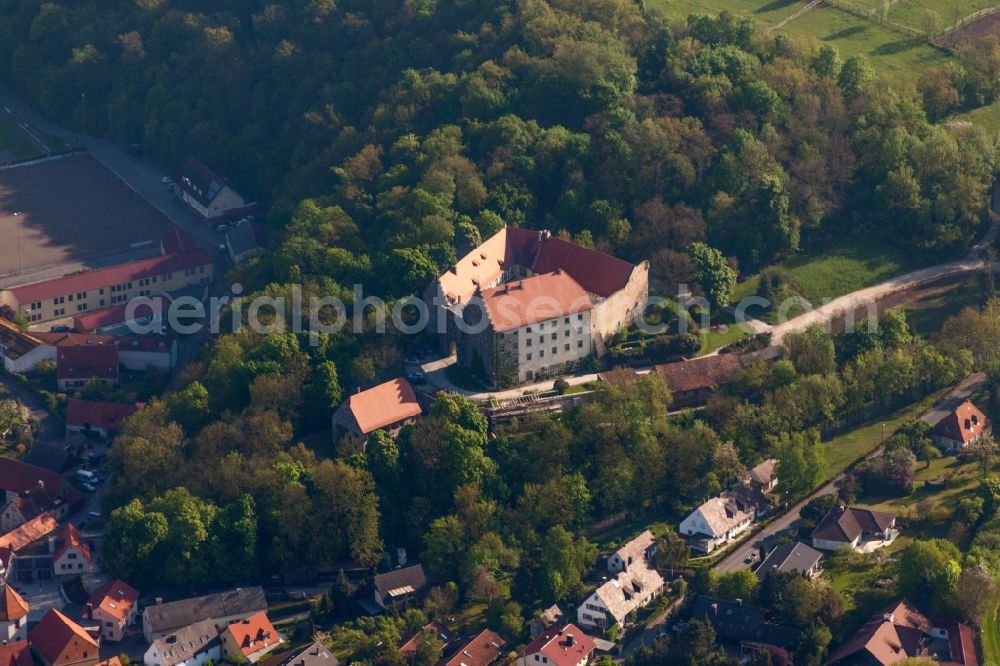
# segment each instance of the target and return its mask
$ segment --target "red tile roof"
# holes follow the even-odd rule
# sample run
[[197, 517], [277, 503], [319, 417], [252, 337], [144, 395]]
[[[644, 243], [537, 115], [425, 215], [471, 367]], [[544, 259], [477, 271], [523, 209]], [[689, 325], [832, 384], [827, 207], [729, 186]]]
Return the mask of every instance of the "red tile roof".
[[554, 625], [550, 627], [532, 641], [522, 652], [523, 657], [528, 658], [538, 653], [547, 658], [548, 662], [557, 666], [575, 666], [582, 661], [587, 661], [595, 649], [595, 643], [593, 639], [573, 624], [569, 624], [563, 627]]
[[439, 666], [487, 666], [498, 659], [507, 643], [504, 639], [494, 632], [488, 629], [482, 631], [459, 648], [458, 652], [450, 657], [439, 662]]
[[148, 277], [159, 276], [192, 268], [212, 264], [211, 255], [206, 250], [197, 249], [191, 251], [160, 256], [101, 269], [76, 273], [45, 281], [14, 288], [9, 291], [19, 304], [29, 303], [125, 283]]
[[125, 621], [132, 607], [137, 603], [139, 592], [121, 580], [115, 580], [96, 589], [90, 597], [89, 602], [95, 611], [99, 608], [121, 621]]
[[702, 357], [680, 362], [657, 365], [655, 369], [664, 379], [672, 393], [678, 393], [713, 388], [732, 382], [743, 367], [741, 359], [738, 355], [730, 354], [718, 354], [720, 355]]
[[59, 348], [82, 347], [114, 347], [122, 351], [136, 351], [170, 353], [173, 347], [173, 341], [169, 336], [161, 335], [118, 335], [92, 334], [69, 332], [65, 333], [39, 332], [34, 335], [44, 342]]
[[45, 512], [0, 537], [0, 548], [9, 549], [15, 553], [34, 542], [58, 530], [58, 522], [50, 513]]
[[872, 533], [883, 532], [894, 524], [895, 518], [894, 514], [858, 507], [834, 506], [812, 532], [811, 537], [834, 542], [850, 543], [867, 532]]
[[57, 560], [63, 556], [70, 548], [73, 548], [82, 555], [87, 562], [91, 562], [91, 556], [90, 547], [83, 543], [81, 533], [71, 524], [66, 524], [60, 531], [57, 537], [58, 546], [52, 556], [53, 561]]
[[[97, 329], [124, 324], [129, 320], [126, 314], [128, 303], [91, 311], [73, 316], [74, 330], [80, 333], [87, 334]], [[134, 307], [132, 320], [145, 318], [155, 314], [161, 314], [168, 306], [168, 299], [162, 295], [150, 297], [149, 302], [140, 303]]]
[[989, 421], [985, 414], [970, 401], [966, 400], [934, 426], [933, 434], [952, 440], [960, 442], [964, 445], [980, 435], [989, 425]]
[[281, 638], [264, 612], [261, 612], [241, 621], [229, 625], [225, 630], [239, 647], [246, 657], [252, 654], [281, 642]]
[[91, 429], [115, 429], [119, 428], [123, 420], [137, 411], [137, 406], [133, 404], [125, 404], [106, 402], [88, 401], [70, 398], [67, 405], [66, 425], [82, 427], [88, 424]]
[[4, 645], [0, 645], [0, 666], [33, 666], [33, 660], [29, 643], [25, 640], [23, 640]]
[[424, 631], [432, 632], [434, 638], [438, 646], [443, 649], [450, 641], [450, 633], [444, 626], [437, 622], [432, 621], [424, 626], [408, 640], [399, 646], [399, 651], [403, 656], [408, 658], [416, 654], [418, 647], [418, 640]]
[[193, 235], [188, 231], [175, 226], [171, 226], [161, 239], [164, 254], [171, 254], [184, 252], [192, 250], [196, 248], [196, 244]]
[[0, 621], [9, 622], [14, 621], [27, 615], [30, 609], [29, 605], [14, 588], [9, 585], [5, 584], [0, 592]]
[[0, 458], [0, 490], [15, 494], [19, 494], [37, 489], [40, 485], [50, 492], [57, 494], [65, 482], [65, 478], [54, 472], [10, 458]]
[[93, 658], [98, 658], [98, 642], [81, 627], [57, 610], [51, 608], [36, 626], [30, 631], [29, 638], [32, 645], [50, 666], [62, 666]]
[[350, 396], [347, 401], [347, 405], [354, 417], [362, 433], [366, 434], [406, 419], [418, 416], [422, 413], [412, 386], [405, 378], [398, 378]]
[[113, 346], [97, 345], [99, 346], [75, 346], [59, 347], [57, 355], [57, 379], [83, 380], [98, 379], [117, 380], [119, 376], [119, 358], [118, 349]]
[[561, 269], [567, 272], [587, 291], [598, 296], [607, 297], [626, 286], [635, 268], [633, 265], [610, 255], [573, 244], [551, 236], [544, 241], [532, 270], [536, 273], [546, 273]]
[[513, 282], [482, 291], [481, 295], [494, 330], [498, 332], [513, 330], [542, 321], [590, 310], [593, 306], [587, 291], [566, 272], [558, 271]]

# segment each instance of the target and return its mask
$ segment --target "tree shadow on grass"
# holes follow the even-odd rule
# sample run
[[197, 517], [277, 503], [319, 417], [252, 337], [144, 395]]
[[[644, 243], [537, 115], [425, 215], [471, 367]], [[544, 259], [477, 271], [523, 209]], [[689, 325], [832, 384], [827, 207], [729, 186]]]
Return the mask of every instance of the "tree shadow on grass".
[[890, 55], [899, 53], [920, 47], [927, 42], [915, 38], [910, 40], [904, 40], [882, 44], [871, 52], [876, 55]]
[[754, 13], [761, 14], [781, 9], [798, 4], [798, 0], [774, 0], [754, 11], [756, 12]]
[[823, 41], [833, 41], [850, 38], [866, 31], [867, 30], [867, 26], [856, 25], [828, 35], [822, 38]]

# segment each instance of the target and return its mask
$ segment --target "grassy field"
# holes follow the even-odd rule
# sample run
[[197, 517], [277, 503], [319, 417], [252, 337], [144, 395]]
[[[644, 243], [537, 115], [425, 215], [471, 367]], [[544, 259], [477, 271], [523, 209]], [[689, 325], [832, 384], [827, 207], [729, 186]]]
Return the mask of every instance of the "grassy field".
[[0, 153], [10, 153], [15, 160], [19, 161], [31, 159], [42, 155], [41, 149], [23, 134], [19, 129], [0, 114]]
[[844, 470], [854, 461], [879, 447], [883, 440], [883, 425], [886, 440], [901, 426], [916, 419], [934, 403], [937, 394], [927, 397], [921, 401], [887, 416], [869, 425], [850, 431], [823, 444], [829, 476], [833, 477]]
[[998, 617], [998, 611], [1000, 611], [1000, 599], [982, 619], [981, 632], [981, 641], [984, 660], [984, 664], [1000, 664], [1000, 617]]
[[983, 278], [977, 275], [969, 278], [953, 288], [922, 299], [914, 303], [903, 306], [911, 330], [916, 334], [929, 339], [934, 339], [947, 319], [957, 314], [966, 307], [974, 307], [982, 304], [984, 291]]
[[692, 14], [718, 14], [724, 11], [753, 20], [761, 29], [765, 29], [783, 20], [802, 7], [801, 0], [652, 0], [646, 4], [668, 17], [681, 20]]

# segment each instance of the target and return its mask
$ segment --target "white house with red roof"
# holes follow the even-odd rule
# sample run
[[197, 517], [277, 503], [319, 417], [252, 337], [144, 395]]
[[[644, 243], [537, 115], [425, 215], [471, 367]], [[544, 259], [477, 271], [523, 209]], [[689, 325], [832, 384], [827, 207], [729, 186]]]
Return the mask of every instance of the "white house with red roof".
[[4, 584], [0, 588], [0, 642], [7, 643], [27, 639], [27, 626], [30, 607], [27, 601], [10, 585]]
[[88, 618], [100, 623], [102, 640], [120, 642], [123, 638], [127, 627], [133, 625], [137, 619], [139, 592], [121, 580], [115, 580], [99, 587], [92, 593], [87, 603], [86, 612]]
[[83, 540], [81, 533], [72, 524], [66, 524], [57, 534], [51, 557], [53, 570], [56, 576], [75, 576], [90, 573], [92, 568], [92, 558], [90, 548]]
[[495, 383], [504, 385], [529, 381], [564, 372], [591, 354], [602, 355], [605, 343], [620, 329], [629, 326], [644, 308], [648, 298], [648, 262], [635, 265], [552, 236], [549, 232], [506, 227], [459, 260], [426, 291], [425, 298], [437, 314], [431, 321], [447, 321], [447, 331], [439, 331], [443, 347], [456, 346], [460, 365], [483, 371]]
[[34, 661], [31, 652], [30, 644], [24, 639], [16, 641], [5, 641], [0, 646], [0, 666], [34, 666]]
[[933, 427], [932, 436], [935, 443], [946, 451], [956, 453], [968, 447], [977, 443], [991, 432], [991, 423], [984, 413], [971, 401], [967, 400], [947, 414], [947, 415]]
[[518, 654], [517, 666], [586, 666], [590, 661], [596, 648], [594, 639], [572, 624], [561, 626], [551, 626], [538, 636]]
[[60, 528], [51, 514], [45, 513], [0, 537], [0, 549], [11, 551], [8, 580], [23, 582], [51, 579], [62, 576], [75, 576], [90, 573], [92, 569], [92, 557], [90, 549], [76, 528], [68, 524]]
[[394, 437], [401, 428], [414, 422], [421, 415], [422, 410], [411, 384], [404, 378], [397, 378], [352, 395], [336, 410], [332, 419], [334, 437], [345, 432], [364, 438], [376, 430], [384, 430]]
[[207, 285], [214, 280], [214, 266], [211, 254], [202, 248], [168, 254], [100, 269], [75, 273], [57, 278], [0, 290], [0, 304], [10, 306], [32, 325], [75, 316], [82, 313], [126, 303], [131, 299], [144, 296], [151, 297], [197, 285]]
[[57, 349], [56, 366], [57, 387], [62, 392], [82, 387], [91, 382], [113, 386], [118, 384], [120, 376], [118, 349], [113, 346], [80, 346]]
[[195, 157], [188, 156], [178, 171], [176, 178], [181, 200], [206, 220], [213, 220], [227, 216], [228, 211], [241, 209], [247, 206], [247, 202], [229, 184], [227, 180], [221, 177]]
[[235, 663], [242, 659], [250, 663], [256, 663], [286, 640], [273, 626], [265, 613], [261, 612], [253, 615], [245, 619], [231, 624], [220, 633], [222, 644], [222, 657]]

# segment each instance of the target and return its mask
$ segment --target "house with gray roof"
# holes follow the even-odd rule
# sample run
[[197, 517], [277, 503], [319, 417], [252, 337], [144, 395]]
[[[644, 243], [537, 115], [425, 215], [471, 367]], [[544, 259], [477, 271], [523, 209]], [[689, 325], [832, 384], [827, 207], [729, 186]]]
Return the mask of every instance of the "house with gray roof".
[[221, 642], [217, 628], [211, 620], [203, 620], [167, 633], [153, 640], [143, 656], [144, 666], [201, 666], [210, 661], [217, 664], [221, 658]]
[[216, 628], [216, 635], [230, 624], [244, 620], [256, 614], [267, 611], [267, 604], [263, 588], [259, 586], [243, 588], [237, 588], [223, 592], [166, 603], [159, 603], [146, 607], [143, 613], [143, 634], [148, 644], [166, 635], [205, 620], [210, 620]]
[[776, 547], [761, 564], [755, 572], [758, 577], [762, 579], [770, 573], [791, 573], [801, 575], [808, 578], [816, 578], [821, 572], [820, 562], [823, 556], [821, 552], [801, 542], [795, 542]]

